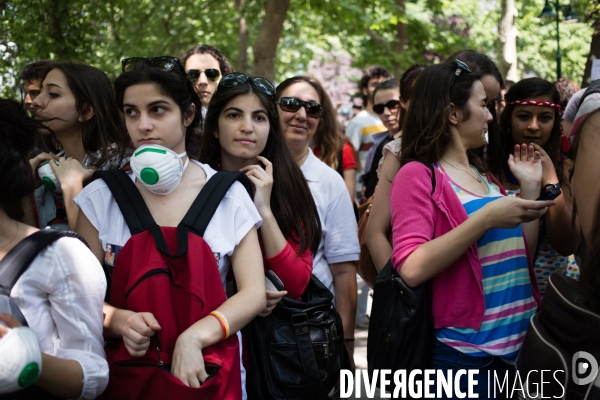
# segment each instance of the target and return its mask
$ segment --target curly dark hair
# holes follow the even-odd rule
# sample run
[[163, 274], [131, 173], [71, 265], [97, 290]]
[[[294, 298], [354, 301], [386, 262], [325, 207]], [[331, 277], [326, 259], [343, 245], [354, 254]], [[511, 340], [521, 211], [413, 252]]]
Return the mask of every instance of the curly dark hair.
[[202, 44], [193, 47], [186, 52], [180, 59], [181, 64], [185, 69], [185, 65], [188, 58], [195, 54], [209, 54], [215, 58], [219, 62], [219, 66], [222, 77], [223, 76], [230, 73], [234, 71], [230, 63], [226, 57], [222, 54], [214, 47], [206, 44]]

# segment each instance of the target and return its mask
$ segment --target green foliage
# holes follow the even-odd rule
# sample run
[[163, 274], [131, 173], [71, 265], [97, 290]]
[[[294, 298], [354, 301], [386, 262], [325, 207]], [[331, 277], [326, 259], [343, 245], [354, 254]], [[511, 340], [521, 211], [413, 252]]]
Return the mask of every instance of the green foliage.
[[[198, 43], [209, 43], [220, 49], [235, 64], [238, 54], [238, 19], [241, 13], [246, 17], [249, 33], [248, 62], [252, 65], [252, 47], [264, 16], [264, 0], [245, 0], [243, 10], [236, 9], [236, 0], [48, 0], [33, 3], [29, 0], [8, 0], [0, 3], [0, 96], [17, 98], [19, 94], [19, 72], [24, 65], [39, 59], [75, 60], [96, 66], [113, 78], [120, 72], [120, 59], [131, 56], [180, 55]], [[415, 62], [438, 62], [459, 49], [474, 48], [495, 58], [498, 52], [497, 27], [500, 14], [500, 0], [407, 0], [403, 11], [398, 5], [398, 0], [292, 0], [279, 44], [276, 68], [277, 82], [295, 74], [308, 72], [309, 64], [316, 56], [337, 51], [340, 44], [353, 58], [355, 67], [379, 64], [400, 72]], [[556, 41], [554, 24], [540, 22], [537, 16], [543, 7], [544, 0], [527, 0], [518, 2], [519, 16], [516, 21], [520, 34], [518, 45], [520, 69], [525, 73], [533, 73], [548, 79], [554, 79]], [[592, 32], [588, 24], [561, 24], [561, 45], [563, 57], [563, 76], [579, 81], [582, 74]], [[590, 15], [598, 0], [581, 0], [573, 4], [579, 16]], [[399, 22], [406, 24], [407, 38], [401, 52], [397, 51], [397, 31]]]
[[[538, 18], [544, 6], [544, 0], [528, 0], [524, 2], [517, 2], [517, 7], [519, 11], [519, 17], [516, 22], [520, 34], [517, 45], [519, 68], [525, 75], [534, 74], [550, 81], [556, 80], [556, 23], [554, 19], [546, 20]], [[590, 49], [590, 42], [593, 31], [589, 24], [583, 23], [561, 23], [559, 24], [560, 34], [560, 43], [562, 59], [561, 67], [563, 78], [571, 79], [576, 82], [580, 82], [584, 71], [586, 59]], [[585, 5], [581, 3], [574, 3], [576, 11], [580, 17], [584, 17], [583, 9], [587, 9], [591, 4]]]

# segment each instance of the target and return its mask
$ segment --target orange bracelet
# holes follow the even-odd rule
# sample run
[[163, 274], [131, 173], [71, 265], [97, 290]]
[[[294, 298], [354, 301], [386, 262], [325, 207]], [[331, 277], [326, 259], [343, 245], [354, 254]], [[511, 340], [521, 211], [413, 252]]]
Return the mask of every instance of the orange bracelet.
[[225, 339], [229, 337], [229, 324], [225, 316], [220, 312], [215, 310], [216, 311], [212, 311], [209, 315], [211, 315], [216, 318], [219, 322], [222, 328], [224, 336], [223, 339]]

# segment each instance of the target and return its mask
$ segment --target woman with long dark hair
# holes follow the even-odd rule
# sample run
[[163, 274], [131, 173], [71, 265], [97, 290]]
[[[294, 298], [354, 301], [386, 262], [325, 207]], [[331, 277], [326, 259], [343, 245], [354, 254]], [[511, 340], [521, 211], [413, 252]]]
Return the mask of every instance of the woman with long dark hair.
[[[521, 183], [523, 190], [521, 199], [507, 197], [498, 181], [486, 172], [482, 162], [474, 150], [483, 146], [492, 116], [487, 106], [489, 102], [481, 80], [482, 74], [475, 66], [458, 60], [426, 68], [418, 78], [403, 130], [400, 169], [392, 185], [390, 196], [393, 238], [392, 263], [402, 279], [412, 288], [429, 281], [432, 299], [431, 311], [434, 329], [432, 366], [441, 373], [462, 368], [478, 368], [480, 372], [475, 392], [482, 398], [487, 398], [487, 371], [495, 371], [503, 376], [512, 369], [508, 363], [514, 363], [531, 315], [535, 314], [539, 301], [537, 287], [532, 284], [533, 271], [528, 259], [527, 242], [534, 242], [539, 218], [554, 201], [534, 201], [539, 194], [542, 176], [541, 155], [530, 146], [515, 146], [509, 160], [511, 170]], [[461, 380], [461, 387], [467, 387], [467, 377]]]
[[389, 196], [391, 184], [399, 169], [399, 154], [401, 150], [402, 134], [402, 128], [410, 103], [415, 83], [426, 66], [417, 63], [405, 71], [400, 80], [400, 108], [398, 125], [400, 126], [397, 138], [384, 145], [381, 151], [382, 156], [378, 163], [377, 172], [377, 195], [373, 200], [365, 235], [365, 240], [368, 247], [376, 269], [380, 271], [391, 257], [392, 247], [389, 239], [391, 234], [391, 218], [389, 202]]
[[[122, 339], [110, 360], [111, 379], [105, 396], [112, 398], [126, 397], [130, 390], [124, 381], [133, 376], [137, 379], [131, 383], [142, 397], [157, 395], [152, 390], [173, 390], [187, 398], [195, 398], [203, 393], [217, 393], [220, 398], [241, 398], [240, 358], [236, 333], [265, 307], [265, 287], [257, 231], [261, 218], [242, 184], [235, 181], [218, 205], [202, 235], [211, 253], [195, 253], [199, 258], [174, 257], [178, 260], [189, 258], [170, 274], [181, 273], [194, 277], [210, 277], [209, 281], [184, 278], [177, 285], [193, 295], [178, 298], [190, 315], [181, 315], [182, 311], [176, 310], [161, 316], [179, 318], [177, 322], [164, 327], [154, 313], [131, 310], [105, 303], [104, 336]], [[135, 58], [123, 60], [123, 73], [114, 81], [117, 103], [124, 114], [128, 134], [135, 149], [126, 178], [133, 182], [155, 226], [160, 227], [164, 241], [182, 251], [179, 235], [180, 225], [217, 173], [209, 166], [195, 160], [196, 128], [200, 120], [200, 101], [177, 58], [164, 56], [149, 58]], [[97, 258], [103, 261], [107, 244], [111, 244], [111, 251], [122, 250], [114, 260], [113, 279], [120, 269], [142, 267], [144, 260], [123, 259], [125, 250], [133, 247], [142, 233], [133, 235], [117, 200], [104, 179], [98, 179], [84, 188], [75, 201], [81, 209], [77, 229], [86, 239]], [[226, 298], [225, 279], [231, 271], [237, 283], [237, 293]], [[117, 355], [139, 360], [137, 370], [118, 363]], [[148, 308], [157, 294], [137, 293]], [[170, 260], [174, 260], [155, 241], [150, 248]], [[126, 296], [124, 287], [117, 293], [112, 285], [111, 298]], [[204, 303], [192, 308], [185, 300], [198, 298]], [[143, 381], [144, 371], [153, 371], [155, 379]], [[202, 248], [186, 247], [188, 252], [201, 252]], [[157, 362], [165, 368], [149, 369], [143, 366], [156, 366]], [[210, 310], [205, 304], [214, 304], [216, 298], [217, 308]], [[212, 299], [202, 298], [201, 292]], [[192, 237], [191, 227], [187, 237]]]
[[[283, 281], [285, 292], [267, 291], [267, 307], [261, 315], [266, 316], [286, 293], [290, 298], [299, 299], [307, 287], [312, 271], [312, 258], [318, 247], [321, 237], [321, 228], [316, 207], [306, 181], [287, 146], [282, 132], [274, 102], [274, 88], [265, 78], [245, 76], [239, 72], [224, 76], [224, 81], [211, 100], [205, 122], [200, 160], [221, 170], [245, 172], [255, 187], [254, 202], [263, 220], [259, 233], [261, 238], [265, 268], [274, 272]], [[236, 78], [244, 83], [237, 84]]]
[[124, 153], [128, 148], [128, 139], [123, 129], [111, 82], [103, 72], [89, 65], [72, 63], [56, 63], [44, 76], [40, 93], [33, 102], [36, 112], [36, 117], [47, 129], [41, 129], [43, 143], [50, 153], [42, 153], [30, 161], [34, 169], [48, 161], [55, 179], [49, 178], [35, 192], [35, 209], [36, 225], [40, 228], [50, 227], [74, 230], [77, 222], [78, 209], [73, 200], [90, 178], [95, 169], [120, 168]]
[[[0, 394], [0, 398], [19, 399], [74, 398], [95, 399], [104, 391], [108, 382], [109, 372], [103, 347], [102, 328], [102, 303], [106, 287], [106, 282], [101, 266], [83, 242], [73, 237], [61, 237], [41, 251], [9, 290], [9, 295], [18, 307], [34, 334], [41, 353], [41, 374], [36, 376], [36, 365], [29, 365], [15, 379], [20, 389], [34, 381], [34, 386], [12, 394]], [[3, 172], [0, 176], [0, 184], [3, 190], [0, 200], [0, 261], [15, 247], [30, 236], [39, 230], [18, 221], [23, 217], [22, 200], [32, 194], [34, 187], [34, 177], [28, 159], [34, 144], [36, 131], [42, 127], [31, 119], [21, 105], [11, 100], [0, 101], [0, 168]], [[0, 339], [10, 333], [4, 324], [11, 328], [17, 328], [21, 325], [8, 314], [0, 314]], [[3, 352], [2, 367], [8, 366], [2, 370], [3, 379], [12, 374], [10, 366], [20, 363], [5, 359], [9, 354]], [[11, 285], [7, 279], [7, 270], [3, 265], [1, 285]], [[14, 353], [22, 356], [28, 353], [28, 346], [23, 346]], [[13, 334], [19, 336], [18, 329]]]
[[500, 119], [500, 135], [490, 137], [487, 158], [489, 167], [492, 173], [499, 178], [503, 186], [510, 195], [518, 196], [521, 191], [519, 183], [506, 164], [512, 148], [516, 145], [531, 144], [542, 156], [543, 175], [542, 188], [548, 185], [561, 185], [562, 194], [556, 200], [556, 206], [549, 209], [540, 222], [540, 232], [537, 242], [531, 244], [535, 258], [535, 267], [537, 283], [543, 296], [550, 273], [557, 271], [576, 279], [580, 273], [573, 256], [577, 240], [577, 229], [572, 229], [572, 201], [567, 177], [572, 161], [567, 158], [568, 142], [562, 133], [561, 120], [560, 95], [553, 84], [540, 78], [527, 78], [516, 83], [505, 95], [506, 105]]

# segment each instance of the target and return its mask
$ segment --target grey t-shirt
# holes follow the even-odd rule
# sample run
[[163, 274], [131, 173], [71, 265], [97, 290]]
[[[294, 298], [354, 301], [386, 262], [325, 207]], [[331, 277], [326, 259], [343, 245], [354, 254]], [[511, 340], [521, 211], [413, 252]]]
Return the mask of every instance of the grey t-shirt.
[[583, 94], [587, 88], [584, 88], [575, 93], [571, 98], [567, 104], [565, 110], [563, 110], [563, 114], [562, 119], [567, 121], [574, 122]]

